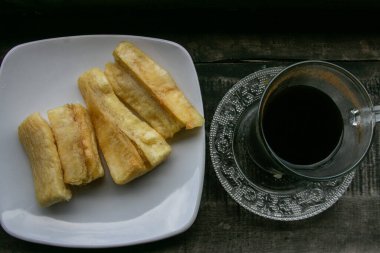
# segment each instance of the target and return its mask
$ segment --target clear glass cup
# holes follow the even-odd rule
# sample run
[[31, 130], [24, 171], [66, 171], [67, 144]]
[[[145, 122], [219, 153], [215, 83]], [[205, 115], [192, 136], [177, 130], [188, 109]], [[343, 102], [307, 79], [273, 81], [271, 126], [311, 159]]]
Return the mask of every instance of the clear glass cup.
[[[322, 61], [311, 60], [294, 64], [281, 71], [268, 85], [261, 99], [258, 107], [253, 107], [250, 113], [250, 128], [245, 130], [248, 131], [246, 143], [249, 154], [254, 162], [263, 169], [280, 176], [285, 173], [310, 180], [328, 180], [342, 176], [354, 170], [365, 156], [371, 145], [376, 124], [380, 119], [380, 106], [374, 106], [372, 101], [366, 89], [356, 77], [348, 71], [334, 64]], [[343, 125], [340, 138], [335, 147], [326, 157], [310, 164], [299, 164], [291, 162], [279, 155], [268, 142], [268, 137], [265, 133], [263, 123], [267, 107], [273, 97], [278, 93], [290, 88], [301, 85], [314, 88], [326, 94], [335, 104], [340, 113]], [[320, 135], [322, 139], [326, 137], [313, 127], [314, 131], [307, 132], [309, 137], [316, 134]], [[324, 115], [314, 115], [317, 120], [325, 120]], [[293, 148], [291, 140], [287, 144], [289, 149]], [[290, 115], [293, 111], [287, 111], [285, 115]]]

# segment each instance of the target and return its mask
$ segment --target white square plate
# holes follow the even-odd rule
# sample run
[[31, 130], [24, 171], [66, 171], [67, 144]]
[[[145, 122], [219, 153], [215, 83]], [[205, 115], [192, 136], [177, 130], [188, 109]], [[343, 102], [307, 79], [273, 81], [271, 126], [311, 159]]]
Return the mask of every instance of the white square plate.
[[46, 110], [72, 102], [84, 103], [77, 86], [77, 80], [80, 74], [92, 67], [99, 67], [103, 70], [106, 63], [113, 60], [112, 52], [118, 43], [124, 40], [128, 40], [134, 43], [170, 72], [180, 88], [202, 115], [203, 109], [200, 89], [194, 65], [190, 56], [184, 48], [173, 42], [152, 38], [117, 35], [91, 35], [50, 39], [23, 44], [14, 48], [5, 56], [0, 71], [0, 217], [2, 227], [11, 235], [26, 240], [39, 243], [69, 247], [108, 247], [129, 245], [153, 241], [175, 235], [188, 229], [195, 220], [199, 206], [203, 184], [205, 156], [205, 128], [179, 132], [170, 142], [173, 151], [168, 160], [148, 174], [124, 186], [114, 184], [107, 171], [104, 179], [74, 190], [71, 202], [58, 204], [49, 208], [40, 208], [35, 199], [31, 169], [26, 155], [18, 139], [17, 130], [19, 124], [31, 113], [39, 112], [46, 117]]

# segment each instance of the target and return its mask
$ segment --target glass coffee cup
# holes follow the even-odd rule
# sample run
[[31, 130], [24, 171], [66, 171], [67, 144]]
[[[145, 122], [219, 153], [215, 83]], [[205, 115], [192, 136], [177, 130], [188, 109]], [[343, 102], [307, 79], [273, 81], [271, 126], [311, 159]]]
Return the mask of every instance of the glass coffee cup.
[[320, 181], [333, 179], [343, 176], [355, 169], [365, 156], [371, 145], [376, 124], [380, 119], [380, 106], [375, 106], [365, 88], [355, 76], [343, 68], [331, 63], [313, 60], [294, 64], [284, 69], [272, 79], [266, 88], [258, 106], [253, 113], [253, 119], [247, 135], [246, 143], [249, 154], [258, 166], [278, 176], [285, 174], [294, 175], [303, 179]]

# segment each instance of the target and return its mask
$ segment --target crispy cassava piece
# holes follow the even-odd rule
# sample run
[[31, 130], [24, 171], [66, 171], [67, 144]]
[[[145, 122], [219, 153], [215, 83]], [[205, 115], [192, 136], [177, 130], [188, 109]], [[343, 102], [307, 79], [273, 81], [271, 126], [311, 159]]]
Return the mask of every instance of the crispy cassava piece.
[[151, 168], [149, 164], [147, 164], [139, 154], [136, 148], [129, 138], [121, 131], [117, 128], [118, 127], [100, 114], [96, 114], [93, 118], [97, 138], [110, 171], [111, 176], [116, 184], [124, 184], [148, 172]]
[[32, 169], [35, 190], [36, 198], [41, 206], [46, 207], [61, 201], [66, 201], [70, 200], [72, 195], [70, 190], [64, 184], [61, 164], [55, 143], [54, 137], [50, 127], [46, 121], [36, 112], [25, 119], [20, 125], [18, 129], [19, 138], [29, 158]]
[[138, 84], [136, 80], [122, 67], [116, 63], [107, 63], [105, 70], [105, 74], [111, 85], [114, 91], [121, 101], [128, 105], [148, 123], [160, 134], [166, 139], [171, 137], [183, 127], [185, 126], [178, 121], [175, 117], [162, 108], [155, 99], [147, 92], [145, 88]]
[[[100, 146], [103, 151], [108, 165], [106, 153], [103, 149], [106, 147], [113, 147], [117, 146], [117, 142], [123, 143], [129, 142], [119, 138], [128, 138], [135, 146], [143, 161], [146, 160], [149, 165], [141, 168], [124, 168], [126, 171], [131, 169], [142, 170], [139, 172], [130, 172], [129, 175], [142, 175], [159, 164], [168, 157], [171, 151], [170, 147], [162, 136], [158, 133], [146, 123], [142, 121], [129, 110], [116, 96], [104, 73], [99, 68], [94, 68], [81, 75], [78, 81], [79, 88], [90, 112], [91, 117], [94, 122]], [[108, 160], [113, 158], [116, 159], [124, 159], [132, 157], [136, 158], [133, 151], [126, 156], [118, 148], [114, 148], [109, 150], [112, 155], [108, 155]], [[113, 124], [106, 130], [113, 134], [109, 140], [116, 142], [106, 144], [107, 138], [99, 138], [103, 133], [101, 133], [103, 127], [99, 125], [97, 119], [99, 119], [107, 124]], [[120, 181], [129, 182], [128, 177]], [[110, 170], [122, 170], [123, 168], [113, 169], [110, 166]], [[112, 164], [118, 164], [117, 162]]]
[[144, 87], [157, 99], [160, 104], [164, 106], [166, 110], [173, 114], [179, 121], [185, 125], [186, 129], [190, 129], [204, 125], [204, 119], [190, 103], [182, 92], [177, 86], [175, 82], [168, 72], [160, 66], [147, 55], [139, 49], [129, 42], [126, 41], [119, 44], [116, 48], [113, 53], [116, 62], [123, 66], [138, 82], [138, 83]]
[[68, 104], [48, 111], [48, 115], [51, 126], [57, 145], [58, 151], [62, 166], [65, 184], [79, 185], [88, 183], [100, 177], [104, 176], [104, 172], [99, 155], [93, 127], [86, 109], [81, 104]]

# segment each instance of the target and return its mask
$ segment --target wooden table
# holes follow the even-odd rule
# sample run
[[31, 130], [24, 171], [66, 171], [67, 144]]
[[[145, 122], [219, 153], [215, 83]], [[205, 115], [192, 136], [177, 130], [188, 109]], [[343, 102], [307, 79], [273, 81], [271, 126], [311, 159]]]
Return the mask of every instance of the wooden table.
[[[219, 8], [211, 3], [204, 7], [194, 4], [177, 5], [171, 9], [169, 0], [164, 5], [154, 4], [147, 9], [143, 7], [150, 2], [133, 2], [132, 9], [118, 1], [119, 8], [110, 5], [90, 8], [83, 5], [73, 7], [69, 3], [61, 10], [58, 4], [33, 6], [24, 0], [12, 5], [3, 4], [0, 8], [1, 19], [0, 46], [0, 56], [4, 57], [7, 51], [17, 44], [39, 39], [84, 34], [130, 34], [157, 37], [174, 41], [184, 46], [193, 58], [200, 82], [205, 114], [207, 143], [212, 116], [221, 98], [239, 79], [257, 70], [273, 66], [282, 66], [305, 59], [319, 59], [331, 61], [352, 71], [366, 86], [375, 103], [380, 104], [380, 34], [376, 33], [377, 25], [375, 12], [360, 12], [363, 16], [350, 9], [335, 15], [334, 8], [327, 12], [318, 11], [284, 13], [271, 6], [262, 12], [260, 3], [249, 8], [249, 3], [240, 4], [237, 8]], [[378, 127], [373, 145], [348, 190], [338, 202], [323, 213], [305, 220], [293, 222], [281, 222], [264, 219], [245, 210], [229, 197], [217, 179], [211, 163], [207, 146], [204, 186], [200, 208], [196, 221], [188, 230], [181, 234], [161, 241], [111, 250], [114, 252], [320, 252], [380, 252], [380, 136]], [[55, 252], [82, 251], [86, 250], [72, 250], [35, 244], [16, 239], [0, 228], [0, 253], [17, 252], [40, 252], [50, 250]], [[322, 21], [312, 21], [314, 16], [323, 17]], [[306, 30], [300, 27], [300, 21], [308, 26]], [[111, 251], [110, 249], [92, 250], [99, 252]], [[275, 21], [272, 25], [268, 23], [268, 19]], [[15, 24], [16, 18], [21, 23]]]

